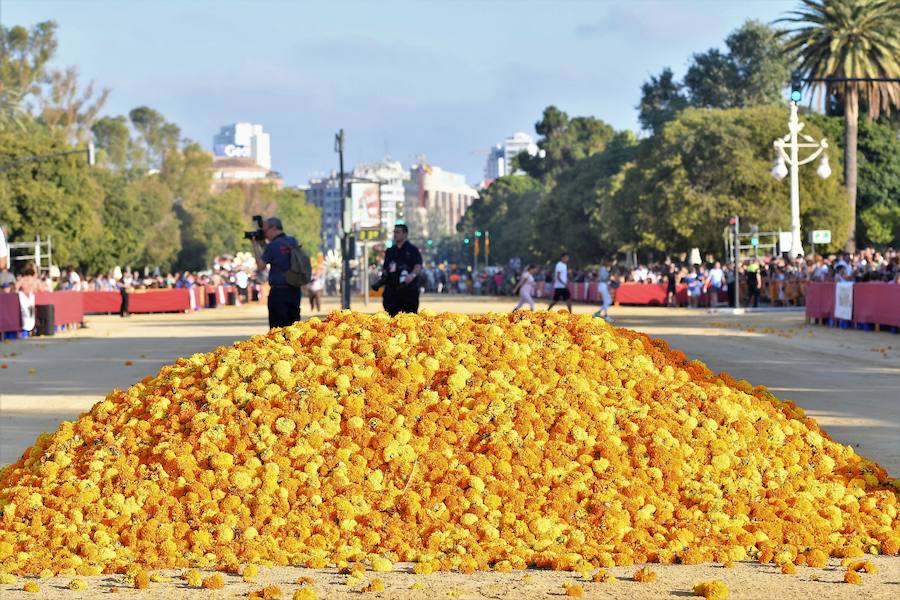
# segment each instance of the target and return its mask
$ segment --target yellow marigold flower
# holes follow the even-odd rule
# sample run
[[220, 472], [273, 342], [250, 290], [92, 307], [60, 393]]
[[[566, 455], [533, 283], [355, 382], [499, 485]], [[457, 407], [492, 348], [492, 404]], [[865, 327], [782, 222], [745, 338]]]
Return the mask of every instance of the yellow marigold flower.
[[313, 589], [306, 587], [302, 587], [304, 588], [296, 589], [292, 597], [292, 600], [317, 600], [318, 597]]
[[566, 583], [562, 585], [566, 596], [579, 598], [583, 596], [583, 590], [582, 586], [574, 583]]
[[34, 582], [29, 581], [25, 583], [23, 587], [23, 591], [31, 593], [36, 593], [40, 591], [39, 586]]
[[859, 585], [863, 582], [860, 576], [857, 572], [848, 570], [844, 575], [843, 580], [845, 583]]
[[360, 591], [365, 592], [380, 592], [385, 590], [385, 586], [383, 580], [379, 578], [375, 578]]
[[649, 583], [655, 581], [657, 577], [656, 573], [647, 567], [638, 570], [633, 574], [632, 579], [637, 582], [645, 583]]
[[708, 600], [727, 600], [729, 593], [729, 589], [723, 581], [717, 580], [699, 582], [693, 586], [693, 595], [702, 597]]
[[87, 588], [87, 584], [84, 580], [80, 579], [71, 579], [67, 586], [69, 590], [83, 590]]

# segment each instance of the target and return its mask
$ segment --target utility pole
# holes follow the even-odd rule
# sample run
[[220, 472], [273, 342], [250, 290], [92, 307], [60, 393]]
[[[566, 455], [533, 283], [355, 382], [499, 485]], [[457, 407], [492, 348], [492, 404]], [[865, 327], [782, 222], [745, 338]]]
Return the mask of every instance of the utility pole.
[[341, 289], [342, 309], [350, 309], [350, 265], [349, 261], [350, 247], [350, 234], [347, 227], [346, 218], [347, 214], [344, 174], [343, 149], [344, 147], [344, 130], [341, 128], [335, 136], [335, 150], [339, 155], [339, 177], [341, 208], [341, 242], [342, 260]]

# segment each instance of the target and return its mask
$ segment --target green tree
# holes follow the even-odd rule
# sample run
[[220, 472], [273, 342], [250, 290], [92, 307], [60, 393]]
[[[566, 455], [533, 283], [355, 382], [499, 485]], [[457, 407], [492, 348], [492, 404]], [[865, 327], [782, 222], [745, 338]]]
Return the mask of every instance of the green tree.
[[[619, 240], [624, 249], [648, 249], [662, 251], [685, 251], [695, 246], [705, 251], [721, 253], [723, 231], [729, 214], [739, 214], [745, 224], [756, 224], [763, 230], [789, 230], [790, 219], [787, 183], [775, 181], [770, 175], [771, 149], [768, 141], [777, 137], [783, 128], [784, 112], [776, 106], [742, 109], [716, 110], [686, 109], [659, 134], [642, 142], [633, 161], [611, 180], [612, 188], [604, 214], [621, 214], [618, 230], [624, 233]], [[839, 178], [819, 179], [813, 168], [801, 169], [801, 221], [804, 228], [844, 231], [847, 215]], [[821, 132], [811, 125], [806, 129], [812, 136], [820, 136]], [[835, 236], [835, 246], [844, 243], [840, 236]]]
[[[801, 0], [802, 6], [778, 21], [795, 25], [785, 34], [787, 51], [794, 55], [799, 65], [799, 71], [805, 78], [826, 78], [830, 77], [857, 78], [900, 77], [900, 5], [894, 0]], [[845, 128], [844, 155], [844, 173], [850, 217], [847, 227], [847, 251], [855, 250], [858, 182], [858, 125], [860, 102], [864, 101], [871, 119], [877, 118], [881, 112], [889, 113], [892, 107], [900, 106], [900, 84], [893, 82], [828, 82], [828, 91], [835, 91], [842, 96]], [[815, 82], [812, 87], [819, 89], [826, 85], [822, 82]]]
[[141, 106], [130, 111], [129, 116], [130, 121], [138, 135], [138, 140], [143, 150], [143, 156], [145, 167], [152, 169], [157, 169], [161, 168], [167, 153], [177, 149], [180, 139], [180, 129], [177, 125], [167, 122], [161, 113], [147, 106]]
[[643, 128], [655, 133], [685, 107], [723, 108], [746, 107], [780, 102], [783, 91], [788, 82], [790, 66], [777, 32], [772, 27], [754, 20], [748, 20], [725, 39], [727, 53], [715, 48], [694, 55], [682, 82], [676, 82], [670, 69], [664, 69], [661, 74], [643, 85], [639, 119]]
[[8, 28], [0, 26], [0, 88], [17, 90], [24, 95], [37, 93], [38, 85], [45, 73], [46, 66], [55, 53], [57, 46], [56, 32], [57, 24], [52, 21], [46, 21], [37, 24], [29, 30], [20, 26]]
[[85, 143], [89, 140], [93, 123], [109, 96], [109, 89], [102, 89], [95, 98], [93, 81], [83, 88], [79, 86], [77, 68], [69, 67], [63, 70], [53, 70], [47, 78], [47, 82], [39, 96], [39, 110], [40, 120], [51, 128], [61, 129], [70, 143]]
[[[321, 239], [321, 210], [306, 201], [305, 191], [293, 188], [286, 188], [279, 190], [269, 188], [265, 194], [274, 203], [272, 214], [281, 219], [285, 232], [289, 235], [296, 238], [308, 254], [315, 255], [318, 251]], [[251, 215], [244, 214], [244, 222], [248, 222]]]
[[[87, 169], [83, 156], [70, 156], [28, 163], [6, 170], [0, 178], [0, 222], [7, 223], [11, 240], [33, 240], [37, 234], [44, 238], [52, 235], [54, 260], [59, 264], [88, 265], [101, 237], [102, 225], [102, 191]], [[60, 132], [51, 132], [32, 122], [24, 135], [18, 133], [0, 132], [0, 164], [9, 163], [28, 156], [72, 150], [65, 142]]]
[[620, 132], [609, 142], [604, 151], [584, 159], [560, 174], [554, 187], [541, 197], [535, 214], [534, 227], [535, 248], [537, 256], [545, 260], [552, 260], [566, 250], [576, 264], [596, 263], [603, 255], [616, 251], [614, 225], [608, 222], [603, 210], [603, 204], [613, 179], [626, 163], [633, 159], [637, 150], [637, 142], [632, 132]]
[[551, 179], [562, 170], [572, 167], [577, 161], [602, 151], [615, 132], [613, 128], [601, 120], [594, 117], [577, 117], [570, 120], [567, 114], [553, 106], [549, 106], [544, 111], [542, 119], [535, 124], [535, 130], [542, 137], [538, 144], [543, 152], [533, 157], [524, 152], [517, 157], [518, 164], [524, 171], [533, 177], [544, 180]]
[[[469, 235], [476, 230], [489, 231], [491, 242], [490, 253], [491, 263], [504, 264], [511, 258], [518, 257], [524, 260], [531, 260], [535, 258], [535, 214], [544, 191], [543, 187], [539, 181], [527, 175], [511, 175], [498, 178], [489, 187], [483, 191], [466, 212], [458, 229]], [[462, 234], [439, 241], [438, 255], [452, 260], [456, 255], [455, 251], [462, 247]]]
[[121, 171], [127, 170], [129, 164], [129, 158], [132, 145], [131, 136], [126, 117], [120, 115], [116, 117], [105, 116], [95, 121], [92, 126], [93, 137], [98, 153], [98, 162], [106, 167]]
[[639, 120], [643, 129], [658, 133], [664, 124], [674, 118], [676, 114], [688, 106], [688, 100], [682, 92], [682, 85], [675, 80], [673, 72], [669, 68], [665, 68], [658, 76], [651, 76], [650, 81], [643, 84], [641, 90], [641, 100], [638, 107], [639, 113]]

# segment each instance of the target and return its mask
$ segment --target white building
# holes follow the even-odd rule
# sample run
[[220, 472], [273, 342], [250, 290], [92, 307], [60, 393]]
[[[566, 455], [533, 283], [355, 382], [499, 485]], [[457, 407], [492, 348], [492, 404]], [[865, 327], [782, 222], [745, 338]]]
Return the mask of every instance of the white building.
[[377, 183], [379, 188], [380, 210], [380, 226], [383, 232], [391, 232], [397, 220], [403, 217], [405, 198], [405, 184], [410, 178], [409, 172], [404, 169], [399, 162], [387, 160], [379, 163], [363, 164], [356, 166], [352, 173], [351, 181]]
[[420, 231], [414, 232], [423, 237], [431, 237], [450, 234], [456, 231], [456, 227], [469, 207], [478, 196], [478, 192], [467, 184], [464, 175], [450, 172], [421, 162], [410, 170], [411, 179], [406, 183], [405, 215]]
[[220, 132], [213, 137], [213, 152], [216, 157], [235, 158], [252, 158], [255, 164], [269, 171], [271, 166], [270, 135], [263, 131], [262, 125], [241, 122], [221, 127]]
[[513, 158], [522, 152], [526, 152], [531, 156], [538, 155], [539, 149], [531, 136], [523, 132], [518, 132], [505, 139], [503, 143], [495, 146], [490, 150], [485, 168], [485, 179], [491, 181], [503, 176], [512, 174]]

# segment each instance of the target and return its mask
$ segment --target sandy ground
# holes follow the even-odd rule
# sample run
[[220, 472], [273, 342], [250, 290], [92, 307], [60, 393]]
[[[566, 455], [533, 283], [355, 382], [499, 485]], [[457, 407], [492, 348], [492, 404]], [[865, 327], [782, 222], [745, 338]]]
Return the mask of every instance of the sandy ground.
[[[716, 371], [726, 371], [757, 384], [767, 385], [779, 397], [792, 399], [814, 416], [833, 438], [877, 461], [896, 477], [900, 471], [900, 337], [896, 334], [838, 330], [806, 325], [801, 311], [781, 311], [735, 315], [695, 310], [640, 307], [614, 307], [615, 324], [663, 338]], [[72, 420], [115, 387], [125, 387], [180, 356], [207, 351], [267, 330], [264, 306], [227, 307], [193, 314], [135, 315], [126, 320], [110, 316], [89, 317], [86, 329], [53, 337], [5, 343], [0, 347], [0, 465], [16, 460], [41, 431], [53, 431], [61, 420]], [[841, 583], [843, 571], [836, 562], [826, 569], [799, 568], [795, 576], [780, 575], [774, 567], [745, 562], [730, 570], [714, 566], [651, 566], [660, 575], [656, 583], [640, 584], [629, 580], [636, 567], [611, 569], [618, 581], [607, 584], [583, 583], [585, 598], [634, 598], [687, 597], [694, 582], [719, 578], [730, 586], [733, 598], [895, 598], [900, 597], [900, 557], [872, 557], [880, 572], [864, 576], [862, 588]], [[575, 574], [530, 571], [526, 573], [416, 576], [402, 571], [383, 576], [387, 590], [374, 597], [395, 598], [540, 598], [563, 594], [562, 583], [576, 581]], [[274, 582], [291, 598], [297, 576], [312, 575], [319, 598], [354, 597], [372, 575], [355, 587], [347, 587], [345, 577], [328, 570], [312, 571], [296, 568], [263, 569], [257, 584], [243, 584], [237, 576], [227, 576], [224, 591], [191, 590], [181, 582], [153, 585], [146, 591], [129, 590], [129, 597], [239, 597]], [[91, 587], [83, 593], [65, 589], [70, 578], [39, 580], [40, 594], [22, 593], [23, 579], [12, 585], [0, 585], [0, 598], [39, 597], [96, 598], [122, 583], [119, 577], [85, 578]], [[474, 313], [512, 308], [511, 299], [442, 298], [424, 298], [423, 305], [435, 310]], [[325, 300], [323, 313], [338, 307], [334, 300]], [[575, 306], [575, 313], [592, 312], [596, 307]], [[409, 590], [414, 581], [423, 583], [425, 589]], [[367, 310], [381, 308], [374, 301]]]

